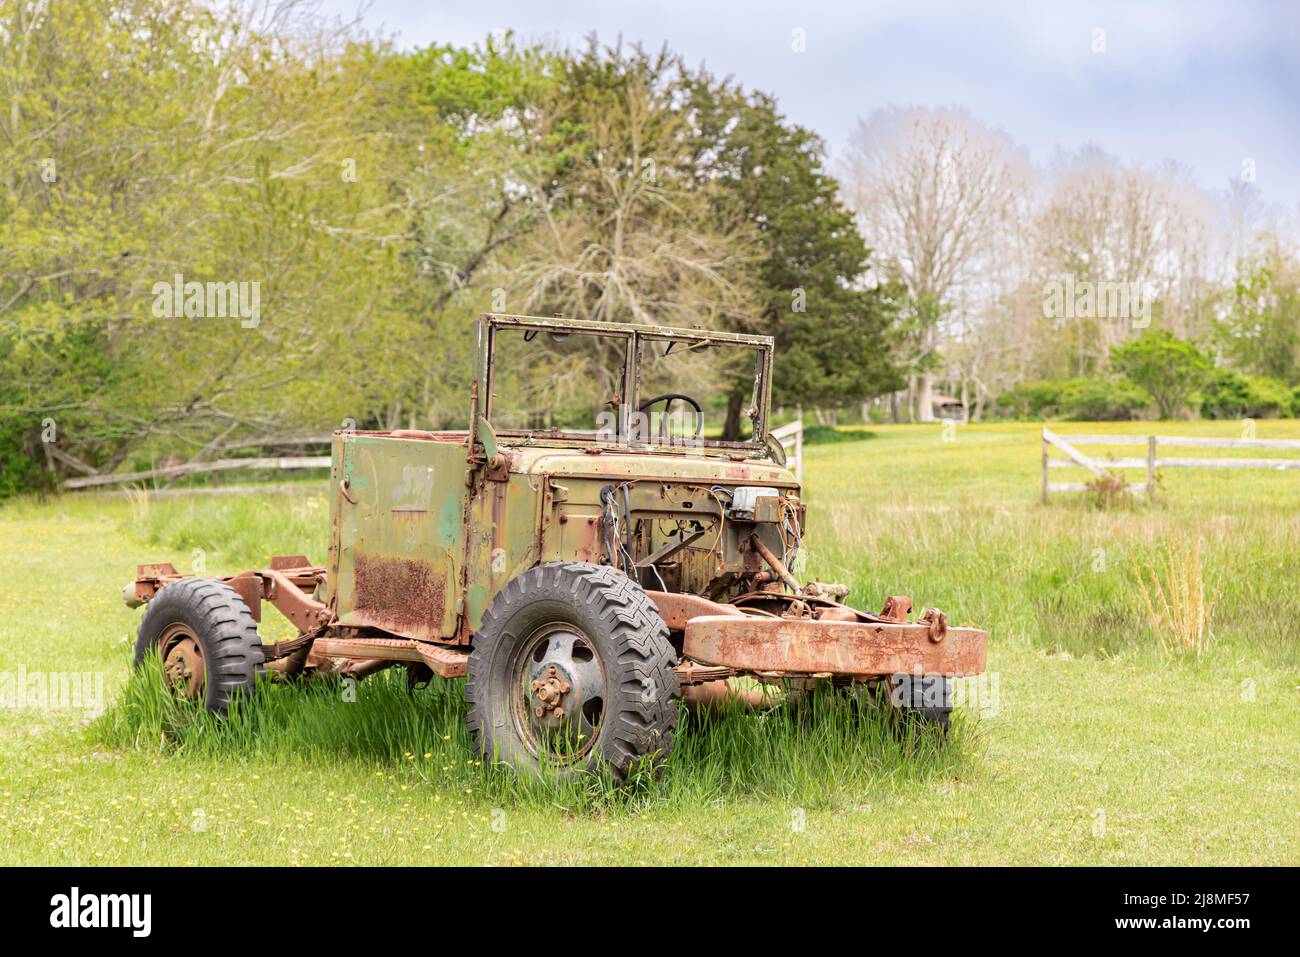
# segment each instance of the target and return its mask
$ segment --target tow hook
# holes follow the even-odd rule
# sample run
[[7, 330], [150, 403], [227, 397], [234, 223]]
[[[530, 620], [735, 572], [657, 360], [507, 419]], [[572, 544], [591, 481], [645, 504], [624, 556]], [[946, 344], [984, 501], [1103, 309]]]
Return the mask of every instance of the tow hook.
[[941, 643], [946, 636], [948, 627], [946, 614], [937, 608], [929, 608], [918, 621], [928, 625], [928, 638], [935, 643]]

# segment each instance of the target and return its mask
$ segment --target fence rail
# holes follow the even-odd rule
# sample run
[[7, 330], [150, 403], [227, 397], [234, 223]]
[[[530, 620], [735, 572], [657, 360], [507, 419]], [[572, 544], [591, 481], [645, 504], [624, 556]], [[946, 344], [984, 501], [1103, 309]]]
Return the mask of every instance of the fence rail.
[[[1300, 469], [1300, 458], [1218, 458], [1158, 457], [1158, 446], [1237, 449], [1300, 450], [1300, 440], [1274, 439], [1238, 439], [1190, 436], [1151, 435], [1145, 436], [1084, 434], [1061, 436], [1046, 428], [1042, 428], [1042, 498], [1045, 503], [1051, 492], [1084, 491], [1088, 483], [1051, 482], [1050, 469], [1078, 467], [1086, 469], [1098, 480], [1109, 482], [1136, 494], [1154, 495], [1157, 470], [1161, 468], [1206, 468], [1286, 470]], [[1077, 450], [1078, 445], [1141, 445], [1147, 448], [1146, 458], [1125, 458], [1100, 462]], [[1147, 476], [1145, 485], [1124, 482], [1107, 469], [1129, 469], [1144, 468]], [[1054, 448], [1066, 455], [1067, 459], [1053, 458], [1051, 453]]]
[[329, 468], [331, 464], [331, 456], [298, 456], [275, 458], [244, 458], [188, 463], [146, 471], [83, 476], [65, 480], [63, 488], [71, 490], [160, 479], [174, 478], [190, 474], [237, 469], [267, 469], [279, 470]]

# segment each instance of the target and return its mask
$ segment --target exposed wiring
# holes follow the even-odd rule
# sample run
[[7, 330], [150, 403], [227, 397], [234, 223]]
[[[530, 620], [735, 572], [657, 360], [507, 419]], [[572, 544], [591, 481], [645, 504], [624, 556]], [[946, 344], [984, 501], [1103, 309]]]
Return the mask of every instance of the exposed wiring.
[[722, 560], [720, 549], [725, 527], [725, 520], [726, 510], [718, 494], [715, 492], [713, 487], [697, 486], [689, 486], [689, 487], [704, 490], [713, 498], [718, 507], [718, 533], [712, 546], [710, 551], [719, 553], [719, 562], [723, 561]]
[[[629, 574], [639, 567], [652, 568], [663, 590], [668, 590], [661, 573], [655, 565], [637, 566], [630, 550], [633, 527], [629, 488], [639, 480], [633, 480], [615, 485], [605, 485], [600, 492], [605, 549], [611, 564]], [[723, 500], [724, 495], [729, 505], [733, 493], [721, 486], [707, 486], [691, 485], [686, 488], [707, 492], [717, 506], [717, 534], [710, 550], [722, 562], [721, 544], [724, 536], [727, 507]], [[678, 517], [674, 519], [677, 537], [683, 537], [687, 533], [704, 527], [698, 518], [685, 519]], [[662, 526], [663, 518], [655, 521], [659, 534], [664, 534]], [[618, 494], [622, 490], [622, 517], [619, 513]], [[783, 552], [787, 548], [783, 533]], [[794, 533], [797, 541], [798, 532], [795, 528]]]
[[[651, 569], [658, 580], [662, 590], [667, 591], [666, 583], [656, 565], [638, 566], [630, 550], [631, 538], [634, 528], [631, 509], [629, 487], [637, 481], [633, 480], [616, 485], [609, 485], [602, 488], [600, 494], [603, 521], [605, 526], [605, 548], [611, 563], [630, 577], [642, 566]], [[617, 504], [619, 490], [623, 493], [623, 517], [620, 517]], [[636, 577], [639, 584], [639, 572]]]
[[788, 568], [792, 568], [792, 563], [796, 561], [801, 547], [801, 539], [802, 533], [799, 525], [797, 512], [793, 505], [782, 498], [781, 513], [782, 564]]
[[608, 485], [602, 488], [599, 495], [602, 508], [602, 524], [604, 528], [604, 544], [608, 560], [616, 568], [620, 568], [622, 562], [621, 551], [619, 544], [620, 535], [618, 514], [614, 502], [616, 491], [614, 486]]
[[651, 564], [652, 565], [645, 566], [652, 570], [659, 581], [661, 591], [668, 591], [666, 584], [659, 571], [655, 565]]
[[626, 541], [624, 544], [624, 549], [625, 553], [629, 553], [632, 542], [632, 537], [635, 531], [631, 510], [630, 501], [629, 483], [624, 483], [621, 487], [623, 492], [624, 512], [624, 517], [626, 525]]

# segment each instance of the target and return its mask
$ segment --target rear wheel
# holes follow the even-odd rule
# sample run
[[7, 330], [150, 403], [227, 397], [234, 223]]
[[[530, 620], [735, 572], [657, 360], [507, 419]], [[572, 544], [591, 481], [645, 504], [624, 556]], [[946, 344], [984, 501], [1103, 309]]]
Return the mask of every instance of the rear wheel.
[[253, 694], [257, 674], [265, 660], [255, 622], [246, 604], [233, 588], [214, 579], [187, 578], [165, 585], [148, 604], [139, 627], [134, 662], [138, 668], [155, 647], [162, 656], [164, 681], [175, 693], [203, 704], [208, 711], [224, 714], [235, 694]]
[[639, 585], [613, 567], [576, 562], [541, 565], [513, 579], [495, 598], [473, 640], [465, 692], [469, 706], [468, 723], [480, 753], [498, 763], [534, 770], [545, 764], [565, 773], [607, 765], [620, 780], [641, 760], [657, 765], [669, 754], [677, 721], [680, 686], [674, 670], [676, 657], [660, 614]]
[[919, 675], [899, 674], [891, 677], [886, 686], [893, 715], [901, 731], [913, 726], [935, 726], [945, 735], [949, 728], [952, 705], [952, 691], [948, 679], [941, 675]]
[[850, 714], [863, 717], [874, 715], [886, 717], [896, 736], [906, 736], [909, 730], [936, 727], [945, 735], [948, 731], [952, 706], [951, 686], [947, 678], [940, 675], [923, 675], [898, 674], [869, 680], [835, 681], [830, 688], [820, 689], [820, 694], [804, 693], [808, 708], [817, 700], [824, 707], [846, 707]]

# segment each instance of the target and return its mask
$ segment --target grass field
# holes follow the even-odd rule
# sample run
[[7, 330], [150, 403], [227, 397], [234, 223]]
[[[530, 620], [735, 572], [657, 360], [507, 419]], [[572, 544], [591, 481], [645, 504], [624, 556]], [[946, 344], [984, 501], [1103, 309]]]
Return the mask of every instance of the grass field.
[[[119, 591], [139, 560], [170, 560], [187, 571], [197, 559], [213, 574], [242, 569], [285, 551], [323, 557], [327, 518], [322, 482], [238, 497], [135, 498], [92, 495], [10, 503], [0, 511], [0, 676], [86, 672], [101, 676], [108, 709], [0, 708], [0, 863], [354, 863], [358, 864], [777, 863], [931, 864], [952, 863], [1298, 864], [1300, 850], [1300, 475], [1283, 471], [1170, 471], [1155, 505], [1099, 510], [1074, 494], [1040, 505], [1037, 425], [960, 426], [947, 442], [940, 426], [878, 427], [856, 439], [806, 449], [810, 557], [804, 574], [851, 585], [851, 600], [872, 608], [890, 593], [991, 630], [990, 673], [977, 707], [963, 707], [950, 741], [895, 741], [881, 723], [793, 709], [688, 724], [662, 777], [617, 793], [596, 780], [583, 787], [527, 785], [475, 763], [467, 745], [458, 685], [437, 686], [411, 698], [397, 681], [370, 679], [349, 702], [334, 689], [270, 688], [253, 711], [223, 725], [205, 721], [177, 724], [148, 680], [126, 681], [138, 614], [121, 605]], [[1198, 657], [1161, 651], [1137, 579], [1172, 546], [1180, 562], [1197, 544], [1210, 614], [1210, 644]], [[1160, 433], [1239, 436], [1238, 423], [1160, 423]], [[1148, 432], [1151, 423], [1057, 427], [1060, 432]], [[1298, 422], [1264, 422], [1259, 437], [1300, 437]]]

